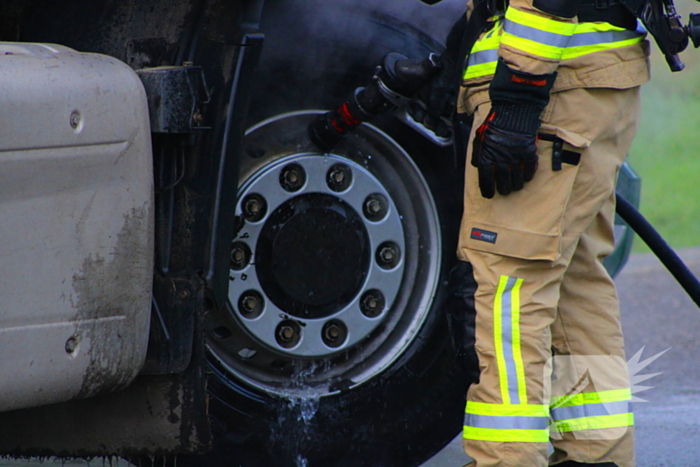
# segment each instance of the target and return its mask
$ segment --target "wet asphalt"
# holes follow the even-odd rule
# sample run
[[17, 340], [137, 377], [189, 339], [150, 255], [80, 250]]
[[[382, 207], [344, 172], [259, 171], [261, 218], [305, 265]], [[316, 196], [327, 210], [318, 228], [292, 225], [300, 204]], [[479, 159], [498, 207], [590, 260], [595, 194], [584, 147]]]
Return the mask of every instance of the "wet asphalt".
[[[641, 374], [662, 373], [641, 384], [654, 387], [634, 395], [649, 401], [634, 404], [637, 435], [637, 467], [700, 467], [700, 311], [655, 257], [650, 254], [632, 255], [628, 264], [616, 280], [620, 297], [628, 358], [634, 355], [644, 346], [642, 360], [669, 349], [666, 353], [642, 370]], [[124, 461], [63, 461], [50, 459], [42, 462], [35, 460], [14, 461], [0, 460], [0, 467], [49, 467], [63, 465], [67, 467], [101, 466], [124, 467], [130, 465]], [[461, 467], [470, 461], [462, 451], [460, 438], [458, 437], [439, 453], [420, 467]], [[695, 273], [700, 276], [700, 247], [679, 251], [680, 255]]]

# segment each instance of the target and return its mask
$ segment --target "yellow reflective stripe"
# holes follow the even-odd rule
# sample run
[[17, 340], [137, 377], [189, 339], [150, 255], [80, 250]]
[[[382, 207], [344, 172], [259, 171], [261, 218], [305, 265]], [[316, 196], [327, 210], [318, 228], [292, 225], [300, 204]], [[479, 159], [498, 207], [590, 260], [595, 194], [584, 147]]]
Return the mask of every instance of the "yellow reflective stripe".
[[602, 22], [600, 23], [586, 22], [584, 23], [579, 23], [575, 25], [575, 29], [573, 35], [586, 33], [597, 32], [620, 31], [618, 32], [628, 31], [627, 29], [615, 26], [609, 23]]
[[506, 12], [506, 19], [513, 21], [522, 25], [553, 33], [564, 35], [571, 35], [576, 29], [577, 25], [576, 23], [560, 21], [544, 17], [527, 12], [519, 10], [510, 6]]
[[547, 405], [527, 404], [510, 404], [506, 405], [467, 401], [465, 412], [469, 414], [477, 415], [496, 416], [512, 416], [535, 417], [549, 417], [549, 408]]
[[465, 439], [500, 442], [520, 442], [545, 443], [549, 441], [549, 430], [509, 429], [475, 428], [476, 427], [463, 426], [463, 436]]
[[626, 427], [634, 425], [634, 413], [626, 413], [624, 414], [610, 415], [590, 417], [556, 421], [554, 424], [555, 428], [558, 432], [570, 432], [583, 430], [598, 429]]
[[618, 390], [613, 390], [585, 393], [581, 393], [571, 396], [553, 396], [551, 399], [551, 407], [561, 407], [612, 402], [627, 401], [631, 400], [631, 389], [620, 389]]
[[521, 350], [520, 317], [520, 291], [523, 279], [518, 278], [512, 292], [512, 334], [513, 357], [515, 365], [516, 374], [518, 385], [518, 391], [520, 402], [527, 402], [527, 393], [524, 367]]
[[565, 48], [552, 46], [544, 44], [520, 37], [504, 32], [501, 43], [524, 52], [551, 60], [561, 60]]
[[642, 36], [623, 41], [608, 43], [603, 43], [592, 45], [573, 47], [569, 47], [565, 49], [561, 57], [562, 60], [571, 59], [592, 53], [607, 50], [633, 45], [642, 42], [645, 38]]
[[503, 294], [508, 281], [508, 276], [501, 276], [494, 301], [494, 314], [493, 318], [494, 322], [494, 344], [497, 363], [502, 400], [504, 404], [510, 404], [510, 398], [508, 390], [508, 385], [506, 365], [503, 352], [502, 329], [502, 302]]
[[495, 74], [496, 69], [497, 65], [497, 61], [492, 61], [494, 62], [490, 62], [478, 65], [473, 65], [468, 67], [465, 72], [463, 76], [465, 80], [479, 77], [492, 75]]
[[502, 20], [500, 21], [480, 39], [476, 42], [472, 48], [471, 53], [475, 53], [483, 50], [496, 49], [499, 47], [503, 26]]

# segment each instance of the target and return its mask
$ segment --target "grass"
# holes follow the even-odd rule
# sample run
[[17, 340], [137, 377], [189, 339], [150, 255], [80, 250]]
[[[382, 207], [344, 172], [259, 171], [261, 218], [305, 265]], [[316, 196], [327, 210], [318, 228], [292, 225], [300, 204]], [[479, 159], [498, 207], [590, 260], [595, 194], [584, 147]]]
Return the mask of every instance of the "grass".
[[[655, 47], [652, 53], [652, 81], [642, 87], [642, 115], [637, 136], [630, 152], [630, 162], [642, 179], [641, 211], [674, 248], [680, 248], [700, 245], [700, 50], [693, 49], [691, 45], [682, 56], [687, 66], [681, 73], [671, 73], [661, 55]], [[645, 244], [637, 237], [634, 248], [635, 253], [649, 251]]]

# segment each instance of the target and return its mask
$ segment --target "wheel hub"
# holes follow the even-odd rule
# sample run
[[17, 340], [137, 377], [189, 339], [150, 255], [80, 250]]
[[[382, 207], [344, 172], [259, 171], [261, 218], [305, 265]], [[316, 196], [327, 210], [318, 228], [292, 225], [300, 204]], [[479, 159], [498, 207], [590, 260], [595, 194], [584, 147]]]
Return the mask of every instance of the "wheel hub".
[[[234, 306], [233, 315], [246, 332], [259, 342], [276, 351], [299, 357], [316, 357], [330, 355], [353, 346], [368, 336], [381, 322], [392, 305], [401, 285], [404, 263], [402, 257], [404, 234], [398, 212], [385, 188], [366, 168], [339, 156], [302, 153], [285, 158], [256, 172], [241, 189], [237, 213], [245, 222], [233, 245], [229, 297]], [[369, 291], [383, 295], [383, 307], [366, 313], [362, 298]], [[374, 206], [379, 198], [385, 203], [384, 209]]]
[[315, 319], [327, 317], [342, 309], [355, 297], [361, 288], [367, 275], [370, 257], [370, 244], [367, 232], [360, 217], [351, 206], [335, 196], [315, 193], [295, 197], [284, 203], [274, 211], [261, 231], [256, 250], [256, 269], [263, 291], [277, 307], [298, 318]]

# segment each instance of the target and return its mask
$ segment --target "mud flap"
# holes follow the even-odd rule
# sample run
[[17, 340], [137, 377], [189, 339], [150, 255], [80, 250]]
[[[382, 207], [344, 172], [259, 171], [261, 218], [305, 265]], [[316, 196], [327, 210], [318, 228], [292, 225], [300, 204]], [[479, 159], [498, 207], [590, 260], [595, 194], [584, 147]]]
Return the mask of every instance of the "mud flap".
[[18, 458], [34, 456], [84, 457], [107, 456], [135, 457], [143, 455], [202, 453], [211, 447], [211, 435], [208, 422], [202, 319], [203, 289], [197, 295], [198, 302], [194, 333], [195, 334], [192, 358], [186, 370], [178, 374], [139, 376], [127, 389], [102, 396], [29, 409], [0, 413], [0, 454]]

